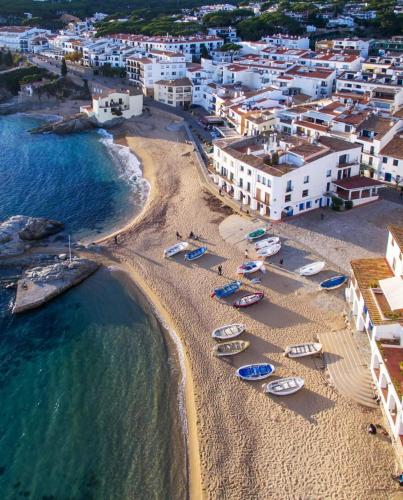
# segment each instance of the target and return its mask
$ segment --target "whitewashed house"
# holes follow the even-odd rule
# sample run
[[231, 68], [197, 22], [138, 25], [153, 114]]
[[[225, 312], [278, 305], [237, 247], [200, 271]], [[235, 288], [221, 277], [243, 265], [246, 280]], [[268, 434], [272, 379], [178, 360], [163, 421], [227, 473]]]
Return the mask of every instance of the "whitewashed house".
[[90, 117], [96, 118], [99, 123], [104, 123], [117, 118], [123, 118], [128, 119], [142, 114], [143, 104], [143, 97], [142, 93], [131, 90], [117, 90], [107, 89], [103, 87], [95, 87], [91, 90], [93, 95], [92, 102], [92, 106], [84, 106], [80, 107], [80, 111]]
[[[361, 191], [366, 201], [376, 200], [378, 196], [379, 181], [359, 177], [360, 146], [338, 139], [324, 136], [314, 141], [309, 141], [290, 136], [277, 135], [273, 133], [267, 137], [224, 139], [214, 141], [213, 163], [214, 167], [213, 180], [236, 200], [244, 204], [247, 209], [254, 210], [275, 220], [329, 205], [333, 195], [349, 200], [355, 192], [353, 204], [361, 203]], [[368, 180], [372, 186], [367, 187]], [[351, 184], [351, 190], [348, 185], [348, 180]]]
[[403, 305], [403, 226], [390, 226], [387, 247], [386, 256], [373, 259], [359, 259], [351, 262], [351, 278], [349, 288], [346, 289], [346, 298], [351, 308], [354, 325], [358, 331], [365, 331], [369, 337], [371, 349], [371, 372], [381, 400], [381, 404], [400, 452], [403, 452]]

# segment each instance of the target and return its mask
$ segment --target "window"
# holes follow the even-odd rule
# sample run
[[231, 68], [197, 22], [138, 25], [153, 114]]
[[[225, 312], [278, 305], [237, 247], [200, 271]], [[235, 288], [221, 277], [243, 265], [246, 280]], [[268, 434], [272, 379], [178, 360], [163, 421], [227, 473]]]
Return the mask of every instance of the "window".
[[388, 160], [387, 157], [383, 157], [382, 161], [385, 165], [386, 164]]
[[250, 169], [247, 170], [247, 175], [250, 176], [251, 176], [251, 172], [252, 173]]
[[243, 172], [244, 171], [244, 167], [242, 164], [240, 167], [240, 171]]
[[260, 184], [261, 180], [261, 176], [259, 175], [257, 175], [257, 182], [259, 182]]
[[287, 180], [286, 191], [287, 192], [291, 192], [293, 188], [292, 187], [292, 182], [290, 179], [288, 182]]
[[398, 159], [394, 159], [393, 162], [393, 166], [398, 166]]
[[332, 173], [332, 171], [331, 170], [327, 170], [326, 175], [326, 177], [331, 177]]
[[309, 176], [305, 176], [304, 179], [304, 184], [309, 183]]
[[285, 198], [285, 202], [290, 202], [291, 200], [291, 195], [289, 194], [290, 195], [286, 195]]
[[303, 190], [302, 193], [302, 197], [307, 197], [308, 196], [308, 192], [310, 191], [306, 190]]

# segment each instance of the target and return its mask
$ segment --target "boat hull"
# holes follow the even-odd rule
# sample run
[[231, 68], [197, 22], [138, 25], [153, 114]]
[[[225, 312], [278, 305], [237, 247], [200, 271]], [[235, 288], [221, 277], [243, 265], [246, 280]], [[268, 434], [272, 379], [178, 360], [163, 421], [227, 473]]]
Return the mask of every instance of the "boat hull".
[[226, 340], [235, 338], [241, 335], [246, 329], [245, 324], [231, 324], [229, 325], [225, 325], [214, 330], [212, 334], [212, 337], [217, 340]]
[[265, 239], [255, 243], [255, 249], [258, 250], [259, 250], [265, 247], [273, 245], [279, 243], [280, 239], [279, 237], [271, 237], [266, 239]]
[[281, 244], [278, 243], [273, 245], [264, 247], [257, 252], [258, 256], [266, 258], [266, 257], [270, 257], [276, 255], [281, 249]]
[[183, 251], [188, 247], [188, 243], [186, 242], [181, 242], [168, 248], [164, 250], [164, 256], [165, 258], [169, 258], [174, 256]]
[[328, 279], [320, 283], [320, 289], [325, 290], [333, 290], [338, 288], [344, 285], [347, 281], [347, 276], [341, 275], [340, 276], [336, 276]]
[[277, 380], [264, 385], [264, 392], [277, 396], [285, 396], [293, 394], [297, 392], [303, 388], [304, 384], [304, 380], [299, 377], [290, 377]]
[[213, 354], [218, 357], [233, 356], [239, 354], [245, 350], [249, 347], [250, 343], [249, 341], [238, 341], [234, 340], [236, 341], [231, 341], [218, 344], [213, 348]]
[[243, 380], [248, 381], [252, 381], [261, 380], [265, 379], [274, 374], [276, 368], [272, 365], [267, 363], [259, 363], [255, 364], [247, 365], [241, 367], [236, 371], [236, 375]]
[[306, 343], [304, 344], [299, 344], [288, 346], [285, 351], [284, 355], [290, 358], [298, 358], [310, 356], [315, 356], [321, 354], [322, 350], [322, 345], [319, 343]]
[[251, 261], [251, 262], [243, 264], [237, 268], [237, 274], [251, 274], [258, 271], [258, 270], [262, 268], [264, 262], [260, 261]]
[[205, 255], [207, 251], [207, 247], [200, 247], [197, 249], [192, 251], [185, 254], [185, 260], [189, 261], [193, 261], [198, 259], [204, 255]]
[[325, 266], [325, 262], [321, 261], [319, 262], [315, 262], [311, 264], [304, 266], [299, 269], [299, 274], [302, 276], [310, 276], [315, 275], [322, 271], [323, 270]]
[[259, 229], [252, 231], [246, 235], [246, 239], [249, 241], [253, 241], [262, 237], [267, 233], [267, 230], [264, 228], [259, 228]]
[[238, 308], [244, 308], [249, 307], [261, 301], [264, 297], [264, 293], [262, 292], [257, 292], [257, 293], [244, 296], [233, 303], [233, 307]]
[[216, 298], [219, 299], [227, 297], [235, 293], [240, 289], [241, 285], [241, 281], [235, 281], [233, 282], [228, 284], [223, 287], [218, 288], [214, 289], [214, 290], [211, 296]]

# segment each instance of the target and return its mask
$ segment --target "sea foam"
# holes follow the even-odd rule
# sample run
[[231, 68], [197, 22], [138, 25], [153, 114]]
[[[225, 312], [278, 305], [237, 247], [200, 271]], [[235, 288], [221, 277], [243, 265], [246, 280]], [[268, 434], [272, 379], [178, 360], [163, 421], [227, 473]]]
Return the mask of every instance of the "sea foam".
[[98, 129], [98, 133], [101, 137], [100, 142], [104, 144], [107, 150], [118, 169], [118, 173], [119, 177], [126, 181], [132, 190], [137, 195], [139, 204], [144, 204], [147, 198], [150, 188], [150, 184], [144, 177], [140, 166], [140, 162], [136, 156], [132, 152], [129, 147], [114, 143], [113, 135], [108, 132], [104, 129]]

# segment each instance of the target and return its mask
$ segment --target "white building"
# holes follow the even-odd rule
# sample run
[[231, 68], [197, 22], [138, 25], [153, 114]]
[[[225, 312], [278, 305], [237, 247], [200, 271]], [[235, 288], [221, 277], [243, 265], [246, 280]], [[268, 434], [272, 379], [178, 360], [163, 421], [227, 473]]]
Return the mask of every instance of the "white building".
[[403, 372], [401, 364], [403, 358], [403, 226], [390, 226], [389, 231], [388, 244], [385, 258], [365, 259], [351, 261], [351, 276], [350, 285], [346, 292], [346, 298], [351, 308], [354, 325], [358, 331], [364, 331], [368, 334], [371, 350], [371, 371], [375, 385], [378, 391], [383, 409], [399, 451], [403, 454]]
[[161, 80], [154, 83], [154, 99], [158, 101], [174, 107], [179, 107], [184, 109], [188, 109], [192, 102], [192, 85], [190, 80], [187, 77], [179, 79], [171, 80]]
[[[379, 156], [382, 158], [378, 165], [378, 178], [388, 182], [403, 186], [403, 129], [393, 137], [387, 145], [380, 150]], [[403, 121], [402, 126], [403, 128]]]
[[109, 37], [113, 41], [134, 47], [138, 47], [147, 52], [157, 50], [167, 52], [183, 53], [186, 57], [187, 61], [191, 62], [193, 57], [200, 57], [204, 47], [208, 52], [218, 50], [224, 44], [224, 40], [218, 37], [213, 35], [173, 36], [149, 36], [121, 34], [116, 34]]
[[[320, 137], [317, 141], [311, 142], [288, 136], [277, 136], [273, 134], [263, 138], [222, 139], [214, 142], [214, 181], [237, 200], [245, 204], [249, 209], [258, 211], [262, 215], [267, 215], [273, 220], [279, 220], [284, 217], [298, 214], [324, 206], [330, 205], [332, 194], [338, 194], [342, 188], [347, 195], [347, 199], [361, 188], [359, 169], [360, 147], [342, 140], [329, 137]], [[365, 193], [366, 201], [377, 199], [378, 181], [372, 181], [369, 196]], [[339, 184], [349, 179], [353, 185], [351, 191], [345, 185], [340, 189]], [[359, 204], [362, 200], [355, 196], [354, 204]], [[364, 182], [370, 181], [364, 177]]]
[[155, 82], [162, 80], [172, 80], [185, 78], [187, 70], [186, 65], [186, 58], [183, 54], [169, 51], [154, 50], [148, 52], [146, 56], [142, 55], [134, 55], [126, 59], [126, 70], [129, 79], [139, 85], [145, 95], [153, 95]]
[[104, 123], [117, 118], [123, 118], [128, 119], [142, 114], [143, 104], [143, 96], [140, 92], [136, 92], [132, 90], [122, 90], [122, 91], [104, 88], [95, 86], [92, 90], [93, 97], [92, 100], [92, 106], [84, 106], [80, 107], [80, 111], [90, 117], [94, 117], [100, 123]]
[[262, 38], [262, 41], [268, 44], [275, 46], [293, 49], [309, 49], [309, 37], [305, 36], [295, 36], [283, 34], [275, 34], [273, 35], [269, 35]]
[[51, 33], [49, 30], [25, 26], [0, 26], [0, 48], [5, 48], [17, 52], [29, 52], [33, 51], [32, 46], [32, 41], [37, 37], [41, 35], [46, 35]]
[[312, 68], [301, 66], [295, 66], [284, 72], [283, 75], [276, 78], [273, 82], [281, 88], [289, 88], [292, 94], [292, 89], [295, 89], [295, 93], [302, 93], [314, 99], [320, 99], [325, 97], [329, 97], [332, 93], [335, 85], [336, 77], [336, 71], [331, 69], [323, 68]]

